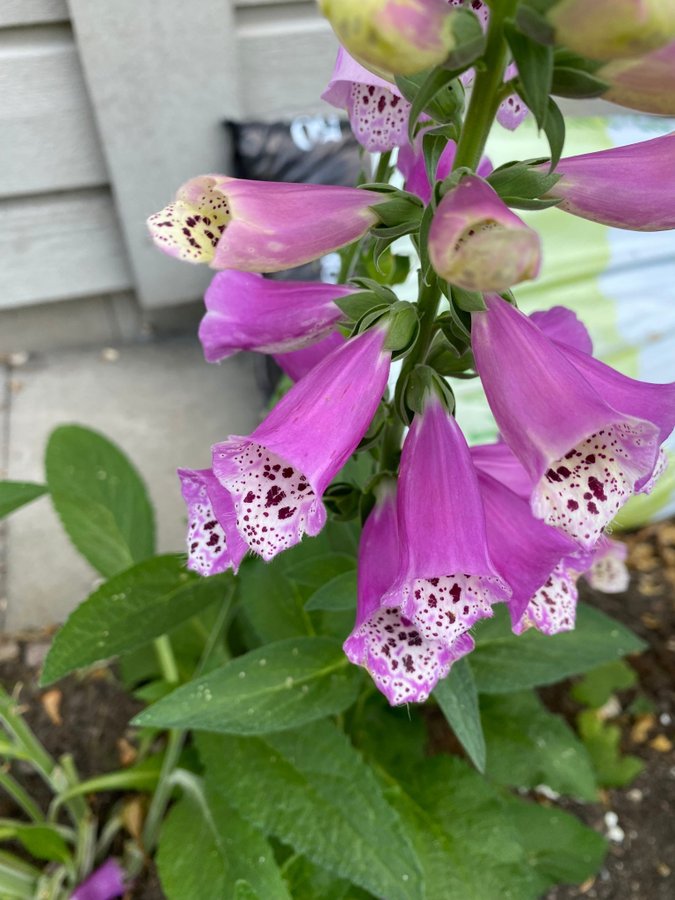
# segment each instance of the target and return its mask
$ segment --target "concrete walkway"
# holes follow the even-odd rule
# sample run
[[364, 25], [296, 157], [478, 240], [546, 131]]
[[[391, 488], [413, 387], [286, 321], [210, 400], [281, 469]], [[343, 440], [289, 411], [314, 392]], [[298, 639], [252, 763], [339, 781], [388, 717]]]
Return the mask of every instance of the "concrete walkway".
[[[252, 357], [239, 356], [217, 366], [205, 364], [196, 338], [190, 337], [111, 347], [7, 356], [0, 370], [0, 478], [44, 482], [44, 453], [49, 432], [59, 424], [76, 423], [97, 429], [118, 444], [129, 455], [146, 482], [156, 510], [159, 551], [184, 550], [185, 512], [175, 471], [178, 466], [198, 468], [209, 465], [211, 444], [229, 434], [246, 434], [259, 419], [262, 403], [256, 384]], [[47, 496], [9, 516], [0, 532], [0, 624], [7, 632], [59, 623], [95, 586], [98, 576], [72, 548], [52, 509]]]

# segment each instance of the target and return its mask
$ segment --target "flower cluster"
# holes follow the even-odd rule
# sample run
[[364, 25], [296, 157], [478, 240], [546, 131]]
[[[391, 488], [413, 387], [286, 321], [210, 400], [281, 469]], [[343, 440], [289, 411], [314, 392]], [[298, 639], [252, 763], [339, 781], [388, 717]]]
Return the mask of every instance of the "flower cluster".
[[[627, 587], [623, 548], [606, 535], [613, 519], [631, 495], [649, 492], [666, 465], [662, 445], [675, 426], [675, 384], [649, 384], [625, 377], [593, 357], [590, 335], [571, 311], [561, 307], [527, 317], [517, 309], [511, 288], [538, 275], [541, 259], [540, 237], [510, 207], [537, 209], [556, 204], [564, 212], [613, 226], [647, 231], [675, 228], [675, 133], [629, 147], [549, 161], [517, 162], [494, 171], [482, 153], [493, 118], [513, 128], [523, 116], [532, 70], [521, 78], [510, 50], [527, 41], [559, 50], [615, 101], [662, 112], [668, 78], [659, 89], [655, 79], [673, 53], [675, 24], [656, 4], [622, 3], [624, 19], [605, 29], [601, 3], [541, 2], [516, 40], [505, 36], [516, 1], [491, 6], [459, 0], [325, 0], [320, 4], [344, 43], [324, 98], [347, 111], [355, 134], [365, 149], [382, 153], [376, 182], [361, 188], [247, 182], [221, 175], [200, 176], [181, 187], [174, 202], [148, 220], [158, 247], [174, 257], [220, 270], [206, 293], [206, 311], [199, 332], [207, 361], [216, 362], [242, 349], [272, 354], [295, 383], [250, 436], [231, 436], [212, 447], [211, 469], [179, 471], [188, 512], [189, 566], [205, 576], [238, 567], [247, 551], [268, 560], [322, 529], [326, 521], [325, 492], [354, 452], [370, 453], [374, 477], [360, 489], [367, 514], [360, 542], [356, 623], [344, 646], [350, 661], [366, 667], [391, 704], [425, 700], [456, 660], [473, 650], [472, 626], [504, 602], [517, 635], [531, 627], [550, 635], [574, 628], [578, 578], [605, 591], [621, 591]], [[449, 375], [479, 376], [500, 432], [497, 443], [469, 448], [455, 418]], [[402, 303], [390, 287], [364, 276], [395, 238], [409, 233], [421, 258], [418, 303]], [[339, 285], [271, 280], [261, 275], [289, 269], [344, 247], [348, 283]], [[386, 183], [394, 147], [407, 189], [400, 192]], [[392, 357], [404, 360], [393, 397], [387, 393]], [[474, 81], [473, 98], [465, 111], [463, 87]], [[365, 442], [379, 409], [380, 430]], [[426, 88], [433, 77], [443, 88]]]

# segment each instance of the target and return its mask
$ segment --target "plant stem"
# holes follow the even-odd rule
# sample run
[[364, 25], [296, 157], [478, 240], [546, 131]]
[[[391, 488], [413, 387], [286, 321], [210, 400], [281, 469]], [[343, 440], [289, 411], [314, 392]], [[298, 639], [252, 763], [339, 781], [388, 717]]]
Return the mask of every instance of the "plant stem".
[[153, 641], [163, 679], [170, 684], [177, 684], [180, 679], [178, 670], [169, 637], [165, 634]]
[[376, 171], [374, 177], [374, 182], [377, 183], [388, 182], [390, 171], [390, 163], [392, 152], [392, 150], [381, 153]]
[[491, 6], [490, 17], [485, 54], [481, 68], [477, 72], [466, 117], [458, 145], [453, 168], [467, 167], [475, 171], [481, 159], [490, 130], [500, 102], [500, 92], [508, 59], [508, 46], [504, 37], [503, 28], [504, 21], [511, 16], [515, 8], [517, 0], [501, 0]]
[[37, 823], [41, 823], [45, 821], [45, 816], [29, 795], [19, 783], [6, 771], [0, 769], [0, 788], [3, 789], [26, 814], [32, 820]]

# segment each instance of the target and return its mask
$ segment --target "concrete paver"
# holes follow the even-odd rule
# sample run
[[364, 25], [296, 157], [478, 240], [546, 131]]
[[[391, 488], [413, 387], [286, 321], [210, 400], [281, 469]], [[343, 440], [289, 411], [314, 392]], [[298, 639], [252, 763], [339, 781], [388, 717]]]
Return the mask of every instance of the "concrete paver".
[[[100, 349], [54, 353], [32, 358], [24, 365], [11, 371], [6, 476], [18, 480], [44, 481], [44, 452], [50, 431], [59, 424], [76, 423], [95, 428], [116, 442], [131, 458], [146, 481], [156, 509], [159, 551], [175, 551], [184, 549], [185, 512], [175, 471], [179, 465], [196, 468], [209, 466], [211, 444], [229, 434], [247, 433], [258, 421], [262, 403], [256, 384], [251, 357], [235, 357], [216, 367], [205, 363], [197, 340], [190, 338], [119, 347], [118, 355]], [[90, 592], [98, 576], [70, 545], [46, 497], [12, 515], [6, 523], [5, 557], [5, 591], [7, 602], [4, 627], [10, 631], [60, 622]]]

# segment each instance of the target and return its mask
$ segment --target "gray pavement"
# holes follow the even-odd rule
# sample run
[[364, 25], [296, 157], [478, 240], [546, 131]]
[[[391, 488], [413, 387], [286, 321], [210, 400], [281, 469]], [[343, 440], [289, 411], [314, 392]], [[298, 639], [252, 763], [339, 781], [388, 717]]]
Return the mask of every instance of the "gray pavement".
[[[35, 355], [7, 357], [0, 370], [0, 478], [44, 481], [44, 452], [49, 432], [59, 424], [76, 423], [97, 429], [117, 443], [132, 459], [147, 483], [157, 514], [158, 547], [161, 552], [184, 549], [185, 513], [175, 472], [177, 466], [204, 467], [209, 464], [211, 444], [231, 433], [247, 433], [259, 419], [262, 402], [255, 380], [252, 357], [238, 356], [216, 366], [205, 364], [198, 342], [194, 337], [108, 347], [49, 352]], [[46, 497], [9, 516], [0, 532], [0, 606], [6, 632], [58, 624], [90, 592], [98, 576], [72, 548]]]

